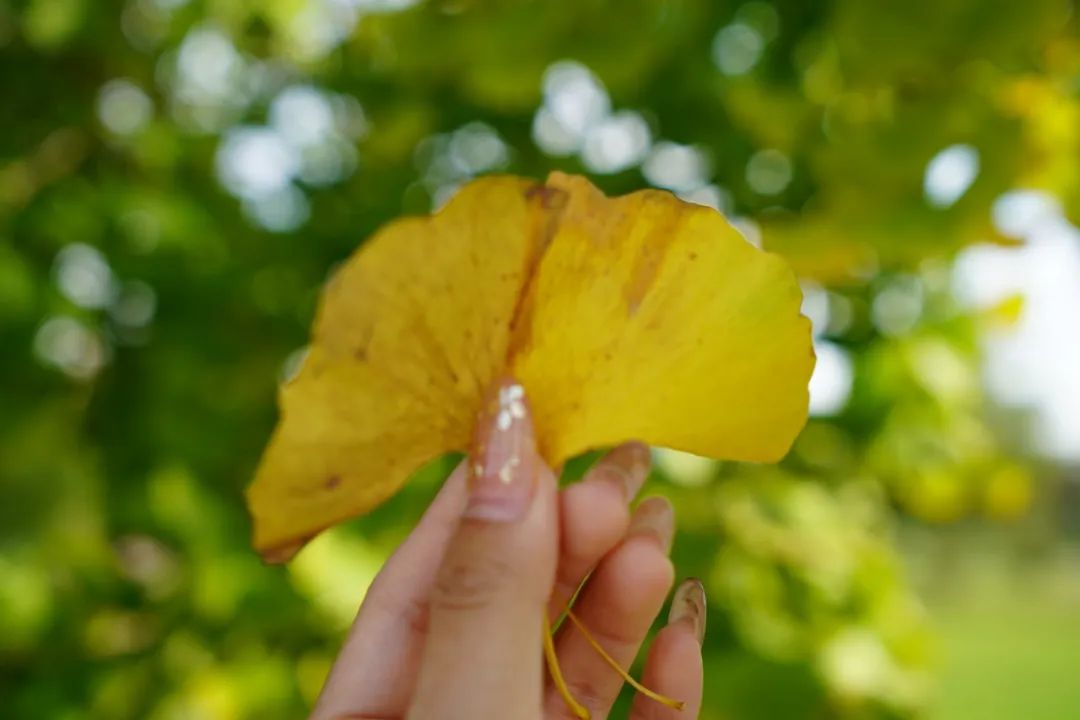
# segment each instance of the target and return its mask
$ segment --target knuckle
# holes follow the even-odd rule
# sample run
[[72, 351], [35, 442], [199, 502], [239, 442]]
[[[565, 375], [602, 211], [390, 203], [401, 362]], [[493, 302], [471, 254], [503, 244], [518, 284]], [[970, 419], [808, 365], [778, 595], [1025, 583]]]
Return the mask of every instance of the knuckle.
[[429, 618], [430, 616], [428, 604], [420, 599], [414, 598], [410, 598], [403, 605], [402, 616], [405, 623], [411, 633], [417, 636], [427, 636], [429, 629]]
[[437, 609], [454, 611], [473, 610], [489, 606], [495, 602], [512, 575], [512, 567], [504, 561], [494, 558], [471, 558], [467, 560], [451, 560], [445, 563], [438, 576], [432, 594], [432, 606]]
[[595, 641], [601, 645], [609, 654], [622, 655], [632, 651], [638, 643], [637, 637], [619, 627], [594, 626], [588, 629]]
[[377, 614], [403, 626], [406, 631], [416, 636], [424, 636], [428, 633], [429, 621], [429, 608], [425, 598], [411, 593], [398, 591], [376, 578], [360, 611], [361, 615], [365, 614], [366, 608], [370, 608], [370, 612]]

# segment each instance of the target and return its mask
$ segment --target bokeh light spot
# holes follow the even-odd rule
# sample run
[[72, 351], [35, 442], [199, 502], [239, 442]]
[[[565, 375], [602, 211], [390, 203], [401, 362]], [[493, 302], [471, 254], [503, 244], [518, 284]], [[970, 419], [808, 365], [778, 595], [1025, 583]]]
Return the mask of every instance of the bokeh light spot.
[[57, 368], [72, 378], [86, 380], [93, 378], [101, 369], [107, 360], [107, 349], [98, 334], [94, 332], [72, 317], [62, 315], [49, 318], [39, 328], [34, 339], [34, 352], [42, 362]]
[[590, 130], [582, 150], [582, 160], [591, 171], [602, 174], [616, 173], [634, 166], [642, 161], [649, 149], [651, 141], [651, 134], [648, 126], [641, 114], [631, 111], [620, 111], [602, 121]]
[[335, 131], [335, 122], [330, 102], [323, 92], [310, 85], [298, 85], [286, 88], [277, 95], [271, 103], [268, 111], [269, 123], [285, 141], [300, 147], [318, 144]]
[[601, 82], [588, 68], [574, 61], [564, 60], [552, 64], [545, 72], [542, 83], [544, 102], [535, 115], [533, 123], [533, 138], [541, 150], [553, 156], [564, 156], [574, 154], [581, 149], [590, 130], [607, 117], [611, 110], [611, 103], [607, 91]]
[[979, 153], [972, 145], [957, 144], [945, 148], [932, 158], [927, 165], [924, 176], [924, 193], [927, 200], [933, 207], [944, 208], [951, 206], [965, 194], [977, 177], [980, 166]]
[[221, 141], [216, 158], [218, 177], [227, 190], [238, 197], [255, 200], [285, 191], [300, 169], [300, 155], [277, 130], [265, 127], [241, 126], [230, 130]]
[[135, 134], [149, 122], [153, 113], [153, 103], [149, 96], [137, 85], [128, 79], [117, 79], [108, 82], [100, 89], [97, 102], [97, 115], [103, 126], [114, 134], [124, 136]]
[[872, 306], [872, 317], [875, 327], [885, 335], [894, 336], [904, 335], [914, 329], [922, 315], [924, 302], [924, 288], [918, 278], [911, 276], [894, 278], [875, 295]]
[[54, 267], [55, 278], [59, 291], [72, 302], [83, 308], [98, 309], [107, 306], [114, 298], [116, 290], [112, 272], [103, 254], [95, 248], [82, 243], [73, 243], [63, 248], [57, 255]]
[[811, 416], [829, 416], [838, 414], [845, 407], [850, 396], [853, 383], [853, 366], [847, 351], [838, 345], [829, 341], [819, 339], [814, 341], [814, 347], [817, 358], [814, 370], [809, 384], [809, 411]]
[[801, 314], [811, 320], [814, 336], [823, 334], [829, 326], [830, 314], [829, 294], [821, 286], [816, 283], [805, 281], [800, 283], [803, 295], [803, 299], [801, 307]]
[[792, 168], [791, 163], [787, 156], [775, 149], [765, 149], [754, 154], [747, 163], [746, 170], [746, 179], [751, 189], [762, 195], [776, 195], [782, 192], [788, 185], [792, 178]]
[[678, 192], [689, 192], [702, 187], [706, 184], [711, 173], [711, 166], [709, 160], [701, 150], [693, 146], [680, 144], [669, 141], [661, 141], [656, 144], [643, 164], [642, 171], [645, 177], [652, 185]]
[[735, 22], [724, 27], [717, 33], [712, 46], [713, 61], [719, 70], [726, 75], [733, 76], [743, 75], [750, 71], [760, 60], [765, 44], [764, 38], [758, 30], [743, 22]]
[[275, 233], [288, 233], [301, 227], [310, 217], [310, 204], [305, 194], [296, 185], [287, 185], [269, 192], [245, 199], [243, 205], [246, 216], [257, 225]]
[[1080, 312], [1080, 231], [1063, 217], [1060, 205], [1040, 193], [1021, 191], [1004, 194], [994, 206], [994, 223], [1027, 241], [1023, 246], [1012, 248], [978, 244], [961, 252], [954, 267], [953, 291], [963, 306], [984, 309], [1017, 294], [1025, 299], [1023, 311], [1014, 325], [985, 333], [981, 340], [983, 348], [983, 373], [990, 396], [1004, 407], [1028, 409], [1033, 415], [1024, 440], [1032, 451], [1060, 461], [1080, 462], [1080, 372], [1080, 333], [1074, 329]]
[[448, 150], [451, 160], [467, 174], [472, 175], [503, 168], [508, 164], [509, 151], [507, 146], [493, 129], [484, 123], [472, 122], [456, 130], [450, 137]]

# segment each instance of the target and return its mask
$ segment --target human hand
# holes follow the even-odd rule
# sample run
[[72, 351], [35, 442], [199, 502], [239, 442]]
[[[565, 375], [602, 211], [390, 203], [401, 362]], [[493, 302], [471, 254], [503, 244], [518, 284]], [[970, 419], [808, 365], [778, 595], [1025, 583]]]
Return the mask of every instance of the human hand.
[[[556, 720], [575, 718], [543, 669], [541, 651], [545, 611], [552, 621], [559, 616], [583, 581], [588, 578], [573, 611], [606, 650], [625, 669], [633, 661], [672, 584], [673, 568], [667, 556], [674, 530], [673, 511], [665, 498], [648, 498], [631, 514], [627, 505], [643, 483], [648, 470], [648, 449], [636, 442], [617, 447], [597, 463], [581, 482], [558, 491], [556, 476], [536, 452], [531, 419], [520, 386], [504, 382], [481, 423], [472, 457], [453, 472], [418, 525], [385, 565], [369, 591], [314, 710], [310, 720], [508, 718]], [[689, 579], [677, 589], [668, 624], [656, 637], [648, 653], [643, 683], [657, 692], [686, 701], [680, 712], [638, 694], [630, 716], [636, 720], [684, 720], [697, 717], [702, 693], [701, 639], [705, 622], [704, 594], [699, 582]], [[571, 623], [563, 623], [553, 642], [570, 693], [597, 718], [607, 717], [623, 683]]]

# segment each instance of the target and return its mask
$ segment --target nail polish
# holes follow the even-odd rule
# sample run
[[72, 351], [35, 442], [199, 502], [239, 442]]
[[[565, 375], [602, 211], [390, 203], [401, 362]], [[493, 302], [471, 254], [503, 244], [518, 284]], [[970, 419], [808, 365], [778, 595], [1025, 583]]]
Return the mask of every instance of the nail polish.
[[670, 551], [674, 533], [674, 511], [669, 501], [665, 497], [656, 496], [647, 498], [640, 503], [634, 511], [627, 536], [642, 535], [649, 535], [655, 538], [665, 554]]
[[602, 459], [599, 468], [603, 475], [619, 485], [623, 492], [627, 502], [631, 501], [642, 487], [648, 475], [651, 457], [648, 446], [638, 442], [629, 442], [618, 446]]
[[513, 522], [523, 517], [532, 499], [540, 460], [537, 455], [532, 422], [523, 387], [515, 381], [507, 379], [496, 384], [479, 415], [469, 475], [469, 497], [463, 516], [494, 522]]
[[674, 593], [668, 617], [668, 624], [685, 623], [692, 629], [699, 644], [703, 642], [706, 627], [707, 611], [705, 590], [701, 581], [695, 578], [687, 578], [679, 585]]

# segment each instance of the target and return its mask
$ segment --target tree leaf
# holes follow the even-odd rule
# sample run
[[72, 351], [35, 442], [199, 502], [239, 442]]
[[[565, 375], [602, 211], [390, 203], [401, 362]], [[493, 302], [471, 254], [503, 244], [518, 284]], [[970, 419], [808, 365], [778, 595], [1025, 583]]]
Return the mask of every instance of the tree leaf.
[[757, 461], [779, 460], [806, 419], [808, 377], [813, 365], [809, 322], [798, 313], [802, 296], [793, 275], [781, 259], [752, 247], [716, 212], [652, 190], [609, 200], [584, 179], [554, 173], [545, 186], [515, 177], [484, 178], [465, 186], [440, 214], [392, 223], [361, 248], [335, 276], [324, 294], [309, 354], [297, 377], [281, 391], [282, 416], [247, 496], [255, 522], [255, 546], [270, 560], [286, 559], [311, 535], [341, 520], [368, 511], [392, 495], [419, 465], [447, 451], [466, 450], [484, 393], [499, 375], [512, 372], [529, 391], [541, 451], [553, 466], [582, 451], [632, 438], [713, 457]]
[[384, 228], [360, 248], [334, 276], [324, 291], [308, 355], [298, 375], [280, 390], [281, 418], [247, 494], [254, 521], [254, 544], [269, 560], [286, 559], [318, 530], [370, 510], [391, 496], [420, 464], [447, 451], [466, 449], [484, 390], [503, 369], [514, 310], [538, 253], [539, 226], [548, 218], [539, 196], [527, 196], [534, 182], [513, 178], [481, 179], [462, 189], [443, 211], [430, 218], [400, 220]]
[[557, 232], [538, 267], [515, 329], [513, 371], [529, 394], [541, 451], [554, 465], [588, 449], [632, 439], [717, 458], [750, 461], [775, 461], [784, 455], [806, 418], [807, 386], [813, 363], [809, 321], [800, 315], [801, 291], [784, 260], [753, 247], [715, 210], [681, 201], [669, 193], [649, 190], [609, 200], [583, 178], [554, 174], [547, 183], [569, 195]]

